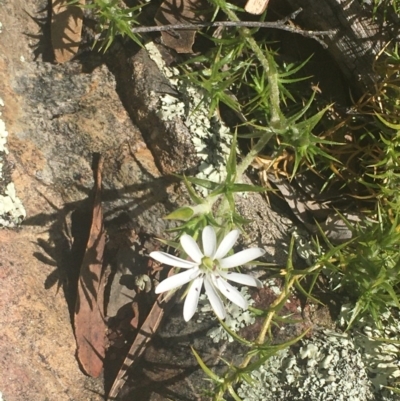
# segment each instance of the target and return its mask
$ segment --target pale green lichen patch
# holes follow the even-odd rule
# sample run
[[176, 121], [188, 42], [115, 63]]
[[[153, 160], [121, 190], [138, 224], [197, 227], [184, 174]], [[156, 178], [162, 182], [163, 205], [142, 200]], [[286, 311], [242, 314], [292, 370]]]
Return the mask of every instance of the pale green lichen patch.
[[0, 195], [0, 226], [7, 227], [14, 227], [20, 224], [25, 217], [26, 213], [21, 201], [16, 195], [15, 190], [14, 184], [12, 182], [7, 185], [4, 195]]
[[159, 95], [160, 107], [158, 115], [165, 121], [172, 121], [177, 118], [181, 119], [191, 134], [191, 140], [194, 146], [197, 155], [201, 160], [197, 177], [209, 179], [216, 182], [220, 182], [224, 180], [226, 176], [225, 164], [229, 154], [232, 141], [232, 136], [229, 129], [218, 117], [217, 112], [209, 118], [210, 101], [205, 92], [182, 79], [177, 78], [179, 71], [175, 68], [171, 68], [167, 67], [160, 53], [155, 45], [151, 42], [145, 45], [150, 57], [157, 65], [159, 69], [168, 80], [171, 87], [175, 89], [180, 94], [179, 98], [172, 96], [171, 94]]
[[250, 375], [254, 381], [252, 384], [242, 383], [238, 391], [239, 396], [245, 401], [262, 400], [279, 401], [283, 400], [300, 401], [367, 401], [376, 399], [373, 391], [373, 387], [359, 351], [355, 348], [354, 344], [348, 336], [325, 330], [321, 335], [308, 340], [303, 340], [300, 349], [291, 352], [287, 349], [268, 359], [261, 368]]
[[[4, 173], [4, 167], [6, 163], [6, 158], [8, 151], [6, 145], [8, 134], [5, 123], [1, 118], [1, 111], [0, 114], [0, 227], [14, 227], [21, 223], [26, 214], [25, 210], [20, 199], [17, 197], [14, 185], [10, 180], [9, 175]], [[0, 97], [0, 106], [4, 108], [4, 102]]]
[[[385, 323], [381, 331], [377, 329], [371, 317], [367, 316], [363, 317], [351, 331], [357, 334], [354, 337], [354, 342], [357, 348], [360, 349], [362, 356], [376, 391], [378, 391], [385, 386], [392, 386], [400, 377], [400, 312], [394, 309], [388, 310], [381, 315], [381, 320]], [[352, 311], [348, 304], [342, 306], [340, 318], [340, 324], [346, 326], [350, 319]]]

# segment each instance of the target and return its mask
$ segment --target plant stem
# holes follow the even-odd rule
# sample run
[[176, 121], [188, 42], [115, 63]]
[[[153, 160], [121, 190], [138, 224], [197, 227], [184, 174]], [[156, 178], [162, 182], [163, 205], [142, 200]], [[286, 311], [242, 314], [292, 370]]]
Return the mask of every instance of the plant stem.
[[[292, 277], [287, 285], [287, 291], [282, 292], [278, 298], [270, 305], [270, 310], [265, 319], [260, 332], [254, 344], [260, 345], [264, 344], [266, 335], [270, 327], [273, 318], [276, 312], [275, 307], [279, 305], [284, 299], [287, 295], [288, 292], [293, 285], [297, 277]], [[250, 362], [253, 356], [248, 355], [245, 359], [240, 366], [241, 369], [245, 368]]]
[[[246, 41], [262, 65], [266, 73], [271, 89], [270, 97], [271, 107], [271, 114], [270, 123], [272, 128], [280, 128], [284, 120], [280, 107], [278, 80], [278, 74], [276, 70], [274, 61], [266, 48], [267, 58], [264, 54], [263, 51], [251, 35], [250, 29], [243, 27], [239, 28], [239, 32]], [[239, 22], [240, 21], [235, 12], [227, 7], [221, 7], [231, 21]]]
[[258, 154], [266, 145], [272, 137], [275, 134], [272, 132], [268, 132], [264, 134], [252, 148], [249, 153], [248, 153], [237, 167], [237, 176], [239, 180], [240, 180], [242, 176], [248, 167], [250, 166], [254, 159]]

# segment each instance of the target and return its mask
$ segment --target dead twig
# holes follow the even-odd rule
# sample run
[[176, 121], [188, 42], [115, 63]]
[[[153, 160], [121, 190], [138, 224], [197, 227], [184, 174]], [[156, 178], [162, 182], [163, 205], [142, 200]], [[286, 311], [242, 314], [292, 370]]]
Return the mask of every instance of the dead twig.
[[[303, 30], [291, 25], [287, 25], [287, 22], [295, 18], [302, 10], [301, 8], [283, 19], [275, 22], [240, 21], [224, 21], [204, 22], [185, 24], [172, 24], [159, 26], [137, 27], [131, 29], [132, 33], [162, 32], [165, 31], [190, 30], [199, 30], [206, 27], [236, 27], [259, 28], [277, 29], [286, 31], [308, 37], [318, 41], [324, 48], [327, 48], [327, 44], [320, 39], [319, 36], [327, 35], [332, 33], [332, 31], [311, 31]], [[179, 37], [178, 33], [175, 34]]]

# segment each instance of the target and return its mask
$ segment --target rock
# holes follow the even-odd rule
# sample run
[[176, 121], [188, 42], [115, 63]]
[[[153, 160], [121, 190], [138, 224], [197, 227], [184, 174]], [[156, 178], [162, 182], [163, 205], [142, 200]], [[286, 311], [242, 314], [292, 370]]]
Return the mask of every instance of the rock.
[[[172, 174], [196, 170], [200, 161], [195, 151], [188, 127], [178, 118], [170, 122], [163, 121], [157, 113], [159, 105], [159, 91], [169, 84], [143, 50], [134, 55], [116, 46], [105, 59], [89, 53], [81, 53], [77, 59], [61, 65], [53, 64], [47, 22], [46, 1], [38, 0], [28, 3], [18, 0], [3, 0], [0, 10], [0, 19], [3, 28], [0, 34], [0, 97], [4, 100], [3, 117], [9, 134], [7, 162], [10, 166], [10, 177], [26, 211], [26, 220], [17, 231], [0, 231], [0, 275], [2, 283], [2, 296], [0, 300], [0, 354], [0, 383], [0, 390], [7, 401], [41, 401], [45, 399], [61, 401], [76, 401], [101, 400], [104, 393], [103, 382], [84, 377], [75, 358], [75, 343], [70, 318], [74, 303], [74, 295], [90, 212], [90, 195], [93, 182], [91, 164], [93, 152], [101, 153], [105, 157], [102, 196], [107, 233], [111, 238], [124, 226], [154, 236], [165, 236], [166, 221], [161, 218], [188, 198]], [[248, 217], [257, 220], [251, 241], [268, 247], [270, 261], [284, 260], [285, 254], [274, 255], [275, 244], [285, 236], [278, 227], [282, 221], [270, 222], [265, 201], [260, 195], [251, 195], [252, 202], [240, 205]], [[184, 372], [176, 377], [171, 385], [176, 392], [183, 391], [189, 398], [202, 387], [204, 376], [193, 358], [188, 365], [189, 344], [194, 341], [199, 350], [207, 350], [207, 343], [196, 337], [196, 327], [189, 326], [193, 332], [182, 343], [186, 350], [175, 360], [173, 369]], [[182, 327], [181, 305], [176, 313], [174, 327]], [[160, 336], [171, 336], [168, 321], [160, 328]], [[148, 361], [153, 360], [154, 343], [148, 352]], [[153, 381], [162, 380], [162, 372], [151, 377]], [[192, 385], [187, 388], [186, 379], [189, 375]]]

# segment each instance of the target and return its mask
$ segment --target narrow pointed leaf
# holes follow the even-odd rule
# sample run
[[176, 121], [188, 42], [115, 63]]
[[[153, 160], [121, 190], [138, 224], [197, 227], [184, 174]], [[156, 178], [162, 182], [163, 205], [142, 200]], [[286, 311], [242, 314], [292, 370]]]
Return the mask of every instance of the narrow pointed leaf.
[[307, 111], [311, 105], [315, 97], [315, 93], [314, 91], [309, 100], [306, 104], [300, 111], [289, 118], [287, 122], [289, 126], [290, 125], [293, 124], [303, 116]]
[[233, 192], [264, 192], [268, 190], [264, 187], [247, 184], [243, 184], [239, 183], [231, 186], [230, 189]]
[[222, 379], [208, 368], [199, 355], [192, 346], [191, 348], [193, 353], [197, 361], [197, 362], [205, 373], [214, 381], [220, 383], [224, 382], [223, 381], [223, 379]]
[[382, 116], [375, 112], [376, 117], [385, 125], [390, 128], [396, 130], [400, 130], [400, 124], [394, 124], [389, 122], [385, 120]]
[[228, 390], [230, 394], [235, 401], [242, 401], [242, 399], [237, 395], [232, 386], [233, 385], [229, 385], [228, 388]]
[[184, 183], [188, 191], [189, 195], [193, 202], [194, 202], [197, 204], [202, 204], [204, 201], [200, 196], [199, 197], [191, 184], [185, 175], [183, 177]]
[[209, 180], [197, 178], [195, 177], [186, 177], [187, 180], [193, 184], [203, 187], [210, 190], [213, 190], [219, 186], [220, 184]]
[[226, 182], [234, 182], [236, 177], [236, 152], [237, 136], [236, 131], [233, 136], [230, 153], [228, 158], [226, 167], [227, 173]]
[[181, 220], [185, 221], [189, 219], [193, 216], [194, 212], [192, 208], [188, 207], [181, 207], [164, 217], [164, 219], [169, 220]]
[[231, 329], [224, 321], [220, 320], [219, 322], [227, 333], [238, 342], [250, 347], [251, 345], [252, 347], [253, 343], [239, 336], [238, 334], [231, 330]]

